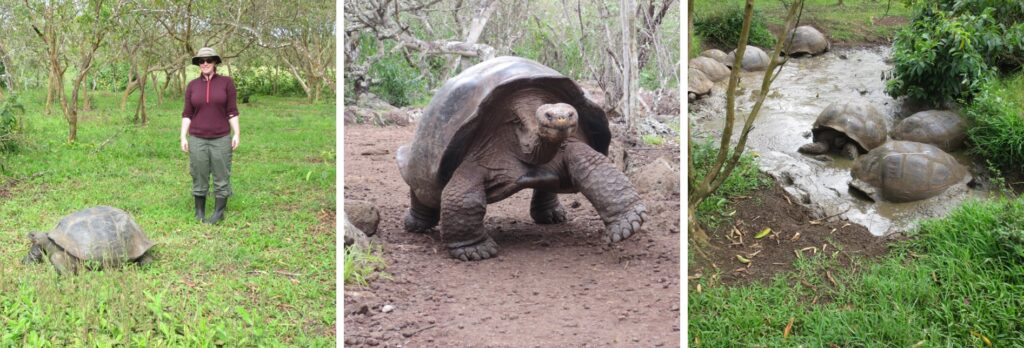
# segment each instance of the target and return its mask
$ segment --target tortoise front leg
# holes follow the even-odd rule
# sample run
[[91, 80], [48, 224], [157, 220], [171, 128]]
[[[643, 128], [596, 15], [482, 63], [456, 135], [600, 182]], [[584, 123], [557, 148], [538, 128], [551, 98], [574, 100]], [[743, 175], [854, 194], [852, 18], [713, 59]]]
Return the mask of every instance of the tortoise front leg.
[[78, 270], [77, 267], [77, 259], [68, 255], [64, 252], [54, 252], [48, 256], [58, 275], [68, 275], [66, 274], [76, 275]]
[[531, 201], [530, 214], [534, 221], [539, 224], [557, 224], [567, 221], [566, 212], [559, 201], [556, 193], [538, 189], [534, 189], [533, 195]]
[[440, 218], [440, 214], [439, 210], [425, 205], [417, 200], [414, 192], [410, 192], [410, 208], [408, 209], [404, 218], [404, 227], [407, 232], [418, 233], [423, 233], [438, 225]]
[[465, 261], [486, 259], [497, 255], [497, 245], [492, 238], [486, 234], [483, 223], [487, 204], [484, 182], [484, 169], [473, 163], [464, 162], [454, 173], [451, 179], [442, 192], [441, 217], [440, 221], [442, 241], [446, 243], [452, 257]]
[[627, 238], [639, 231], [646, 217], [646, 208], [627, 177], [614, 166], [607, 157], [596, 151], [586, 144], [578, 141], [567, 141], [564, 158], [568, 172], [572, 179], [574, 187], [580, 191], [591, 203], [599, 213], [606, 226], [605, 240], [610, 243], [619, 241]]

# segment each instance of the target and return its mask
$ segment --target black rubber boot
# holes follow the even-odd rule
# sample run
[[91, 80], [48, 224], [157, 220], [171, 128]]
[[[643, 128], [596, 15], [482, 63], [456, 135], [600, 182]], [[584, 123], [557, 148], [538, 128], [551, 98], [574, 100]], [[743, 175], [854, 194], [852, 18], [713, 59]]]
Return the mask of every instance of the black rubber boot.
[[228, 199], [226, 198], [216, 198], [215, 203], [215, 209], [214, 213], [210, 217], [210, 218], [206, 220], [206, 223], [211, 224], [215, 224], [219, 222], [224, 219], [224, 212], [226, 208]]
[[195, 215], [196, 221], [201, 222], [205, 221], [205, 212], [206, 196], [194, 196], [195, 206]]

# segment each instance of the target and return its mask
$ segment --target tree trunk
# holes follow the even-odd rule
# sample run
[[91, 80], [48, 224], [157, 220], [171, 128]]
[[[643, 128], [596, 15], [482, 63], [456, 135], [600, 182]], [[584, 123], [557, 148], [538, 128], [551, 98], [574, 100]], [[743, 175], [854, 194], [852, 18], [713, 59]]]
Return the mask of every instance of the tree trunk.
[[697, 248], [702, 248], [708, 245], [709, 241], [709, 236], [700, 224], [696, 214], [698, 202], [697, 205], [690, 203], [688, 205], [688, 235], [694, 242], [694, 243]]
[[137, 108], [136, 107], [135, 119], [140, 122], [141, 126], [147, 124], [146, 104], [146, 92], [145, 88], [148, 77], [148, 70], [144, 75], [139, 77], [140, 84], [139, 88], [140, 92]]
[[636, 108], [637, 78], [637, 62], [635, 33], [636, 29], [635, 21], [636, 17], [632, 9], [635, 9], [635, 0], [620, 0], [620, 21], [622, 36], [622, 69], [623, 107], [622, 114], [627, 124], [627, 133], [632, 134], [637, 129], [638, 117], [634, 112]]
[[694, 5], [694, 0], [688, 0], [688, 4], [687, 23], [688, 27], [687, 46], [688, 57], [689, 55], [689, 51], [693, 46], [692, 40], [694, 33], [693, 19]]

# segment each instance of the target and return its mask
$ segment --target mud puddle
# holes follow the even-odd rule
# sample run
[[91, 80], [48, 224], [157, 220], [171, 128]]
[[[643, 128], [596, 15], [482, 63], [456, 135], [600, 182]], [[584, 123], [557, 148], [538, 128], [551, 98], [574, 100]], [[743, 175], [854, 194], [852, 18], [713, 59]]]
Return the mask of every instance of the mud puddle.
[[[787, 192], [809, 208], [817, 218], [829, 217], [842, 219], [865, 226], [875, 235], [886, 235], [911, 229], [918, 219], [941, 217], [970, 197], [987, 197], [985, 192], [966, 188], [966, 181], [931, 199], [907, 203], [871, 202], [855, 196], [848, 187], [852, 161], [833, 155], [828, 162], [798, 153], [798, 147], [811, 141], [810, 128], [819, 113], [834, 101], [857, 100], [869, 102], [887, 117], [887, 127], [891, 130], [896, 122], [918, 110], [913, 110], [885, 94], [882, 74], [893, 67], [886, 60], [890, 53], [889, 47], [842, 49], [809, 58], [790, 59], [775, 81], [749, 136], [746, 147], [756, 153], [760, 169], [773, 176]], [[727, 80], [716, 84], [711, 96], [690, 104], [690, 116], [696, 140], [720, 139], [725, 119], [725, 88]], [[741, 77], [734, 135], [741, 130], [743, 119], [752, 109], [764, 72], [743, 72]], [[959, 161], [974, 172], [975, 167], [964, 153], [953, 153]]]

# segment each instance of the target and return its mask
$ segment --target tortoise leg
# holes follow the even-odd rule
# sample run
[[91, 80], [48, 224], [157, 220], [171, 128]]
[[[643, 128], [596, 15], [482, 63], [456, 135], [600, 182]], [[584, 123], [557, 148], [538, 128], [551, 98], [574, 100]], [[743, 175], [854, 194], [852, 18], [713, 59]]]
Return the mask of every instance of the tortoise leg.
[[154, 258], [150, 252], [146, 252], [146, 253], [136, 260], [136, 261], [139, 266], [140, 267], [144, 267], [148, 265], [152, 262]]
[[646, 217], [646, 208], [627, 177], [614, 166], [607, 157], [594, 150], [590, 146], [578, 141], [568, 141], [565, 149], [566, 167], [575, 187], [589, 200], [599, 213], [606, 226], [605, 241], [610, 243], [624, 240], [639, 231]]
[[404, 227], [407, 232], [418, 233], [423, 233], [438, 225], [440, 218], [440, 213], [438, 209], [432, 208], [420, 203], [413, 192], [410, 192], [410, 207], [407, 211], [404, 218]]
[[853, 161], [859, 154], [858, 148], [853, 142], [848, 142], [842, 146], [842, 152], [843, 156]]
[[442, 240], [446, 243], [452, 257], [465, 261], [473, 261], [491, 258], [497, 254], [497, 245], [492, 238], [486, 234], [483, 223], [487, 204], [484, 182], [484, 169], [474, 164], [464, 162], [455, 172], [442, 193], [441, 217], [440, 221]]
[[823, 142], [819, 141], [819, 142], [810, 143], [802, 146], [798, 149], [798, 152], [806, 154], [814, 154], [812, 155], [823, 154], [829, 151], [829, 146], [827, 142]]
[[530, 214], [534, 221], [539, 224], [557, 224], [567, 221], [565, 210], [559, 201], [556, 193], [537, 189], [535, 189], [531, 201]]
[[65, 275], [69, 274], [73, 275], [77, 274], [77, 265], [73, 257], [67, 255], [63, 252], [55, 252], [50, 254], [49, 258], [56, 271], [59, 275]]

